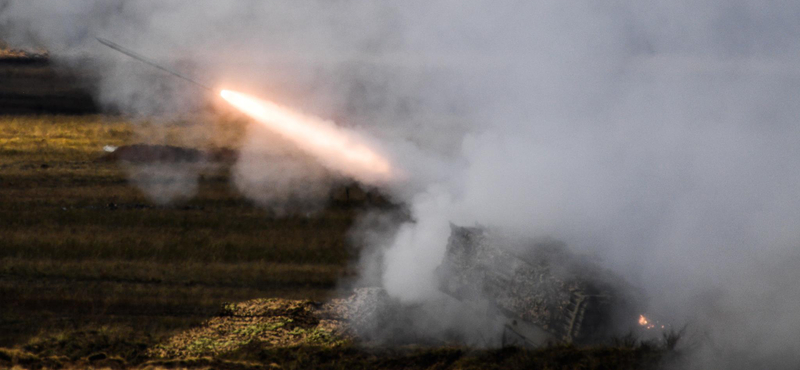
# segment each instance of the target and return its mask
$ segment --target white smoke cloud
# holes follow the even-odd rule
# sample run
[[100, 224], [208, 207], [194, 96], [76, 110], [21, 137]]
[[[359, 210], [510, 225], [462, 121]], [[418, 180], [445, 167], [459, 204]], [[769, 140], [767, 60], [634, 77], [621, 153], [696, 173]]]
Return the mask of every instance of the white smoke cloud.
[[249, 132], [240, 150], [239, 157], [233, 169], [233, 178], [237, 187], [244, 195], [279, 214], [285, 214], [292, 211], [308, 213], [320, 209], [328, 199], [331, 186], [339, 179], [309, 157], [301, 155], [275, 135], [265, 131], [261, 126], [254, 125], [247, 128]]
[[[6, 1], [0, 9], [0, 30], [6, 42], [42, 44], [67, 61], [77, 55], [107, 58], [108, 52], [94, 42], [94, 36], [107, 37], [159, 60], [186, 60], [201, 79], [238, 87], [320, 117], [329, 117], [383, 140], [393, 159], [411, 174], [410, 181], [388, 187], [395, 197], [408, 203], [413, 221], [400, 226], [383, 240], [370, 233], [374, 248], [365, 280], [382, 282], [391, 294], [408, 302], [426, 302], [437, 287], [433, 271], [444, 252], [449, 220], [461, 224], [478, 223], [532, 236], [548, 235], [565, 241], [575, 250], [594, 253], [650, 293], [653, 307], [676, 323], [688, 322], [707, 334], [696, 367], [793, 368], [800, 362], [794, 342], [800, 324], [797, 268], [800, 215], [798, 98], [800, 49], [800, 5], [788, 2], [710, 0], [657, 3], [616, 0], [608, 3], [543, 1], [527, 3], [441, 0], [390, 4], [364, 1], [320, 2], [192, 2]], [[99, 99], [131, 111], [148, 113], [166, 109], [189, 111], [196, 107], [180, 85], [158, 89], [140, 79], [130, 61], [105, 59]], [[257, 199], [272, 176], [252, 177], [264, 168], [252, 161], [240, 163], [237, 171]], [[317, 176], [292, 177], [317, 183]]]
[[411, 201], [412, 205], [411, 214], [417, 217], [414, 223], [407, 223], [400, 227], [394, 236], [394, 240], [383, 256], [385, 263], [385, 270], [382, 275], [383, 279], [383, 285], [390, 295], [407, 302], [418, 302], [437, 296], [438, 289], [434, 271], [442, 260], [445, 251], [443, 247], [447, 242], [450, 231], [448, 210], [451, 206], [450, 196], [442, 189], [434, 187], [427, 192], [417, 196]]

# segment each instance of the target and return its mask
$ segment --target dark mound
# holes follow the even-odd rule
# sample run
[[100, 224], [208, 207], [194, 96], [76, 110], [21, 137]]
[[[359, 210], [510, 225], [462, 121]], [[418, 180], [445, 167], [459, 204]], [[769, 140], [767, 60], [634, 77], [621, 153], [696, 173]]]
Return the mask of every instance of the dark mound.
[[132, 145], [122, 146], [100, 158], [101, 161], [122, 161], [138, 163], [169, 162], [197, 162], [201, 161], [220, 162], [226, 162], [233, 161], [238, 157], [238, 153], [233, 150], [225, 148], [219, 148], [206, 151], [202, 151], [197, 149], [166, 145], [157, 145], [136, 144]]
[[0, 51], [0, 63], [5, 64], [15, 64], [19, 65], [34, 64], [47, 64], [49, 61], [49, 53], [46, 51], [31, 51], [19, 49], [14, 49], [2, 48]]

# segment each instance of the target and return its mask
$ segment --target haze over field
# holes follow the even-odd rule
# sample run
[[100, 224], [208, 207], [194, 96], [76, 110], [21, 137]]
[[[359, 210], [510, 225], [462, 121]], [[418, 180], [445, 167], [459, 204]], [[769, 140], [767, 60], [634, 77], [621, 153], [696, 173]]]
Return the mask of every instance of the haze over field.
[[[403, 302], [431, 302], [438, 298], [434, 270], [443, 256], [451, 222], [464, 225], [481, 224], [528, 236], [551, 236], [565, 241], [575, 250], [593, 254], [650, 293], [651, 311], [678, 325], [688, 323], [700, 345], [694, 353], [696, 368], [795, 368], [800, 362], [796, 340], [800, 327], [800, 269], [800, 165], [800, 99], [800, 4], [785, 2], [708, 0], [647, 3], [620, 0], [608, 3], [576, 2], [407, 1], [394, 4], [363, 1], [316, 2], [204, 1], [0, 1], [0, 36], [11, 45], [46, 47], [58, 62], [79, 65], [88, 56], [100, 75], [96, 96], [100, 103], [138, 116], [196, 112], [206, 99], [201, 92], [104, 48], [94, 40], [102, 36], [183, 70], [215, 87], [243, 91], [338, 123], [375, 138], [408, 177], [388, 185], [387, 192], [410, 207], [414, 220], [387, 235], [370, 228], [353, 231], [379, 252], [363, 255], [364, 281], [378, 282]], [[242, 192], [256, 198], [268, 190], [280, 195], [298, 191], [312, 201], [323, 201], [318, 186], [330, 176], [299, 162], [262, 162], [253, 152], [276, 140], [268, 131], [252, 129], [235, 177]]]

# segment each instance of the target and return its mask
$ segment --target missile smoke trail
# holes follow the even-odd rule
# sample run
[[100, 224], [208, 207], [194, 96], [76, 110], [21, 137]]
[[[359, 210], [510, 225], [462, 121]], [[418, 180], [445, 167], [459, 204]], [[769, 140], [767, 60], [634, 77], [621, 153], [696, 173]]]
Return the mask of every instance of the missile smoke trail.
[[104, 45], [128, 56], [154, 67], [193, 84], [209, 91], [213, 91], [211, 88], [197, 81], [179, 73], [164, 67], [145, 57], [133, 51], [113, 42], [103, 38], [97, 37], [97, 41]]
[[380, 155], [366, 144], [355, 134], [336, 126], [333, 122], [295, 112], [271, 102], [258, 99], [245, 94], [228, 90], [221, 90], [221, 97], [240, 110], [275, 132], [290, 140], [303, 150], [312, 155], [325, 166], [368, 184], [381, 184], [396, 177], [396, 174], [388, 160]]
[[[382, 183], [394, 177], [394, 173], [388, 161], [359, 140], [356, 135], [335, 126], [332, 122], [296, 113], [271, 102], [260, 100], [248, 95], [227, 90], [220, 91], [221, 97], [240, 110], [276, 132], [291, 140], [302, 149], [314, 156], [327, 167], [353, 177], [368, 184]], [[210, 87], [179, 73], [164, 67], [133, 51], [111, 41], [97, 37], [97, 41], [110, 48], [209, 91], [214, 91]]]

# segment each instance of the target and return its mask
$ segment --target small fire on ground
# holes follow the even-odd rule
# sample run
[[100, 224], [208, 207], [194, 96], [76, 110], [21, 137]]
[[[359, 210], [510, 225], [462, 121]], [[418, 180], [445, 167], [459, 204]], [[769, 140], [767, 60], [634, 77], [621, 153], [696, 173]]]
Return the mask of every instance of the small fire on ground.
[[660, 324], [657, 322], [653, 322], [645, 317], [644, 315], [640, 314], [638, 322], [640, 326], [644, 327], [646, 329], [652, 329], [658, 327], [660, 327], [660, 329], [665, 329], [665, 325], [664, 324]]

